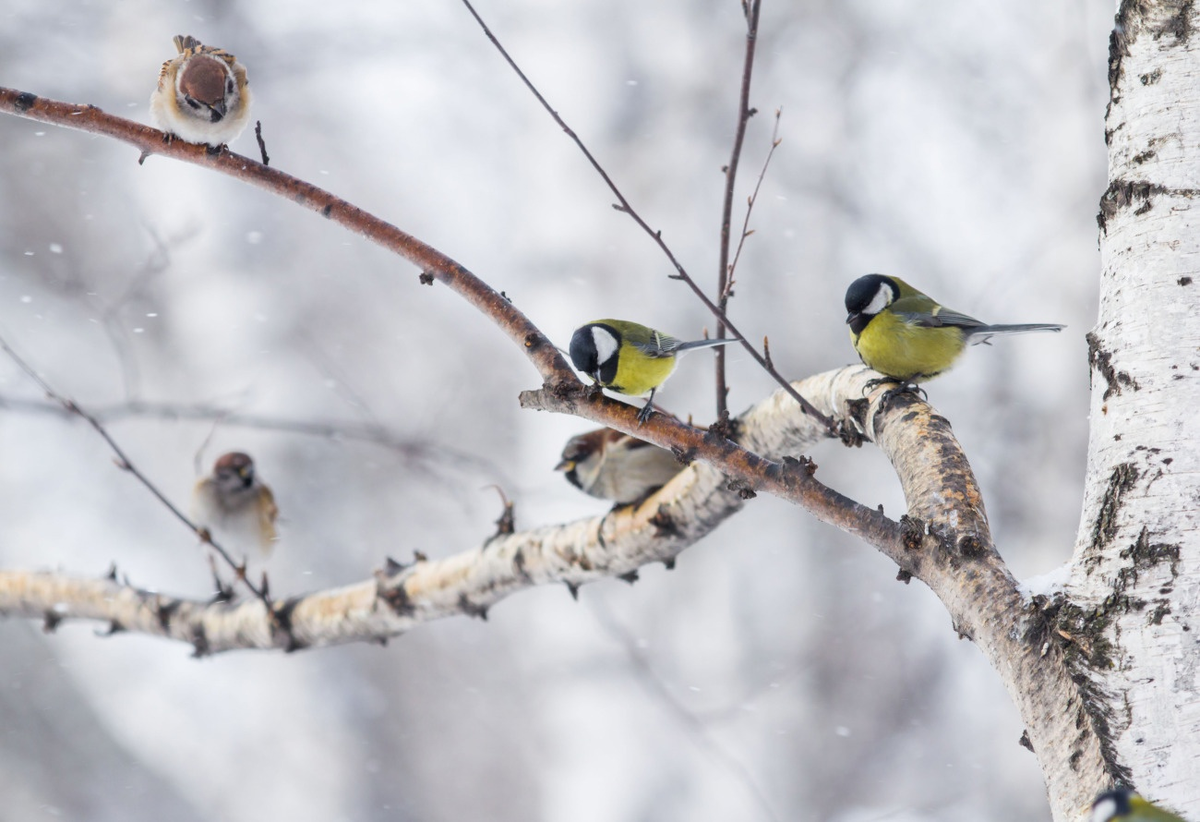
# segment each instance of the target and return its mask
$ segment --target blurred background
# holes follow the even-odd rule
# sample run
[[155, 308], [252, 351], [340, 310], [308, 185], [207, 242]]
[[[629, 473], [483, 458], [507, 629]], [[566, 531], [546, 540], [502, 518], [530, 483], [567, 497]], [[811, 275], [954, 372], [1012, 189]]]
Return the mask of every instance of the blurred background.
[[[298, 654], [232, 653], [195, 662], [188, 647], [139, 636], [96, 637], [96, 626], [0, 621], [0, 819], [257, 820], [270, 813], [298, 820], [976, 820], [1049, 819], [1036, 759], [1016, 743], [1023, 729], [997, 678], [923, 585], [900, 585], [888, 560], [779, 500], [761, 497], [666, 571], [649, 566], [636, 586], [612, 580], [583, 587], [578, 604], [558, 585], [524, 592], [495, 606], [487, 623], [458, 618], [424, 626], [384, 648], [361, 645]], [[169, 497], [184, 506], [198, 471], [228, 449], [251, 451], [282, 508], [282, 539], [271, 567], [272, 592], [287, 594], [364, 580], [389, 555], [442, 557], [479, 546], [501, 509], [494, 483], [516, 502], [518, 528], [567, 521], [606, 510], [551, 471], [566, 439], [587, 423], [518, 410], [517, 392], [537, 385], [537, 374], [497, 330], [448, 289], [420, 287], [415, 268], [295, 205], [212, 173], [103, 139], [6, 116], [0, 122], [0, 332], [59, 392], [108, 415], [110, 432]], [[1088, 385], [1085, 334], [1094, 320], [1098, 273], [1095, 212], [1106, 183], [1103, 126], [1111, 0], [980, 2], [976, 0], [768, 0], [764, 6], [735, 225], [766, 157], [776, 108], [781, 139], [753, 214], [730, 314], [752, 339], [769, 335], [776, 365], [796, 378], [853, 362], [841, 303], [848, 282], [872, 270], [899, 275], [953, 307], [992, 322], [1066, 322], [1066, 334], [1000, 340], [928, 387], [930, 401], [951, 420], [982, 482], [998, 547], [1020, 579], [1050, 571], [1068, 559], [1082, 499]], [[567, 139], [514, 77], [460, 3], [175, 2], [61, 3], [8, 0], [0, 10], [0, 84], [148, 121], [147, 100], [178, 33], [233, 51], [247, 66], [272, 165], [322, 186], [429, 242], [476, 271], [564, 346], [574, 326], [602, 316], [626, 317], [690, 338], [714, 324]], [[573, 3], [479, 0], [478, 8], [526, 71], [697, 278], [715, 284], [721, 192], [735, 118], [745, 27], [737, 0], [579, 0]], [[203, 549], [80, 422], [56, 413], [7, 358], [0, 358], [0, 565], [100, 575], [113, 563], [136, 585], [200, 598], [212, 591]], [[825, 482], [896, 517], [904, 510], [896, 479], [878, 452], [828, 443], [812, 453]], [[693, 354], [659, 396], [664, 406], [706, 424], [715, 413], [710, 358]], [[745, 354], [731, 349], [731, 409], [740, 412], [773, 389]], [[333, 423], [343, 434], [327, 438], [286, 430], [291, 422]], [[354, 437], [371, 425], [393, 437], [386, 445]], [[258, 157], [249, 130], [231, 149]]]

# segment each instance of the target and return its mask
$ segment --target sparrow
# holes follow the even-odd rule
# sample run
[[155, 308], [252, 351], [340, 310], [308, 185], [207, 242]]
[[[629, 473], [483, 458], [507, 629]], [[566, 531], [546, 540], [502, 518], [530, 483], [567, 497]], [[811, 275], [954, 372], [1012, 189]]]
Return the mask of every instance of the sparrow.
[[266, 558], [270, 553], [277, 539], [275, 522], [279, 513], [271, 489], [258, 477], [252, 457], [242, 452], [229, 452], [216, 459], [211, 474], [196, 482], [192, 497], [192, 517], [197, 526], [208, 530], [221, 543], [229, 542], [225, 547], [248, 553], [247, 548], [255, 548], [261, 557]]
[[636, 502], [648, 496], [666, 483], [684, 468], [671, 452], [610, 428], [601, 428], [578, 435], [568, 441], [562, 453], [562, 460], [554, 469], [564, 472], [568, 481], [589, 495], [614, 502], [619, 505]]
[[150, 112], [153, 120], [167, 135], [167, 142], [177, 137], [191, 143], [206, 144], [214, 151], [236, 138], [248, 124], [251, 98], [245, 67], [231, 54], [221, 49], [203, 45], [192, 36], [176, 35], [174, 42], [179, 54], [163, 64], [157, 86], [150, 98]]

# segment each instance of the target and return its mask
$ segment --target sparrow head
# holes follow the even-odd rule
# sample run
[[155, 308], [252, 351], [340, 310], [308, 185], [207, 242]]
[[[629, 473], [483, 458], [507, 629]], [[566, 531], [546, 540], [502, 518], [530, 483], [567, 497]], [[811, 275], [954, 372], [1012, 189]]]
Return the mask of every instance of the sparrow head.
[[901, 296], [899, 287], [893, 279], [879, 274], [870, 274], [856, 279], [849, 287], [845, 296], [845, 306], [848, 313], [846, 322], [856, 334], [860, 333], [870, 320]]
[[620, 334], [614, 327], [601, 323], [589, 323], [575, 330], [570, 343], [569, 351], [572, 362], [577, 369], [590, 377], [595, 381], [606, 384], [615, 379], [621, 338]]
[[672, 452], [610, 428], [602, 428], [583, 433], [571, 438], [563, 449], [561, 462], [555, 468], [563, 472], [569, 482], [591, 496], [621, 504], [627, 504], [639, 501], [663, 486], [685, 467], [677, 460]]
[[177, 87], [179, 98], [197, 117], [202, 117], [213, 123], [220, 122], [226, 115], [231, 106], [236, 104], [238, 96], [237, 84], [232, 71], [220, 58], [207, 54], [196, 54], [186, 59], [177, 76]]
[[565, 446], [562, 452], [560, 461], [554, 470], [564, 472], [566, 479], [578, 488], [584, 489], [584, 477], [592, 478], [597, 470], [609, 442], [622, 438], [625, 434], [609, 428], [601, 428], [572, 437]]
[[229, 452], [218, 458], [213, 467], [213, 477], [220, 492], [224, 494], [235, 494], [244, 492], [254, 486], [255, 478], [255, 467], [252, 459], [249, 455], [242, 452]]

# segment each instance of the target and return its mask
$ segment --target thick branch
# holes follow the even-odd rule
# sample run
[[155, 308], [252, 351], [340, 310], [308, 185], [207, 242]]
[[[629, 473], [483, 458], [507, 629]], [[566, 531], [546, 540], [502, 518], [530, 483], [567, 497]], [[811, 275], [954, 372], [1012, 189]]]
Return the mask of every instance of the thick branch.
[[[599, 578], [626, 574], [649, 562], [670, 560], [741, 508], [747, 497], [743, 487], [708, 465], [696, 462], [640, 506], [618, 508], [600, 517], [493, 538], [476, 548], [439, 560], [425, 560], [379, 572], [374, 580], [273, 603], [274, 620], [260, 602], [210, 603], [168, 597], [119, 584], [113, 579], [89, 579], [45, 573], [0, 572], [0, 613], [46, 619], [49, 626], [70, 618], [103, 620], [119, 630], [136, 631], [189, 642], [202, 654], [244, 648], [299, 648], [385, 638], [403, 633], [419, 623], [453, 615], [484, 616], [488, 608], [510, 593], [539, 584], [562, 582], [574, 587]], [[746, 445], [777, 458], [797, 454], [825, 437], [825, 429], [784, 396], [776, 395], [742, 416], [740, 423]], [[803, 390], [816, 390], [843, 374], [834, 371], [798, 385]], [[880, 533], [898, 532], [895, 524], [872, 511]]]

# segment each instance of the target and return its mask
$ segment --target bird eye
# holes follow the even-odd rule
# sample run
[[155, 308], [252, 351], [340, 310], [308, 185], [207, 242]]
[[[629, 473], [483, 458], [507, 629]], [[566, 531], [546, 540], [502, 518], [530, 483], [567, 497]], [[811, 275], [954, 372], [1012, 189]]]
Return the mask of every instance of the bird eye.
[[185, 101], [192, 109], [199, 110], [201, 107], [200, 103], [199, 103], [191, 97], [185, 96]]
[[231, 94], [235, 91], [235, 86], [233, 81], [231, 78], [226, 80], [226, 93]]

